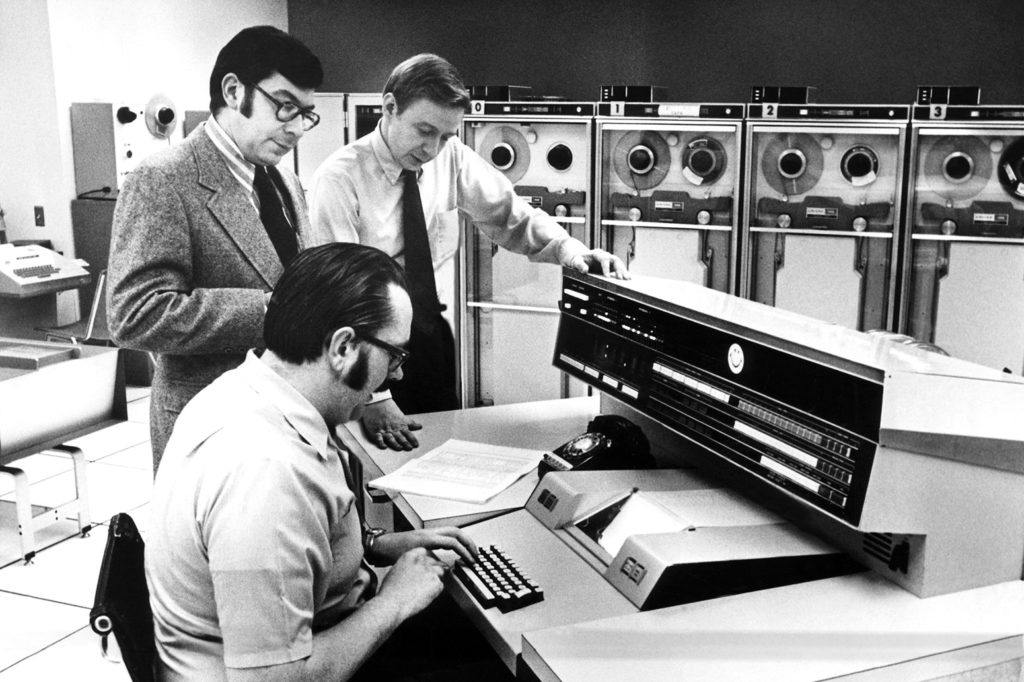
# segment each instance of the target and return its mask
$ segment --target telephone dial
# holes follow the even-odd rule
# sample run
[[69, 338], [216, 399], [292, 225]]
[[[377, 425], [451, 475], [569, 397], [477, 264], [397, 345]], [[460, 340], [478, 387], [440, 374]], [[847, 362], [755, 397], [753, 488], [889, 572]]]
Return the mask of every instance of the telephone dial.
[[587, 425], [587, 431], [573, 438], [550, 453], [545, 453], [538, 467], [541, 476], [550, 471], [613, 469], [653, 468], [654, 464], [650, 452], [649, 444], [641, 429], [631, 421], [618, 415], [598, 415]]

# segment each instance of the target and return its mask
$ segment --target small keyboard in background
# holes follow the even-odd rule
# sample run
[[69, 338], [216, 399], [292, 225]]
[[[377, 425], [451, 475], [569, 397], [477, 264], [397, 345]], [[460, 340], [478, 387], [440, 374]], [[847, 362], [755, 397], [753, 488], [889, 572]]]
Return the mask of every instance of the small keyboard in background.
[[525, 575], [515, 562], [510, 560], [506, 554], [494, 544], [487, 548], [481, 548], [477, 562], [471, 566], [456, 564], [452, 571], [484, 609], [495, 605], [504, 613], [544, 600], [543, 590], [538, 584]]

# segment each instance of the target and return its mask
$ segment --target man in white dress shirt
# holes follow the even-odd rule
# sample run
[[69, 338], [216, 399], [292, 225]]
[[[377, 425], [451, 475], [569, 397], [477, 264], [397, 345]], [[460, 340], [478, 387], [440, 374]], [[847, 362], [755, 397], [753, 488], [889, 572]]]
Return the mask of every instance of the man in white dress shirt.
[[[436, 55], [420, 54], [395, 67], [384, 87], [382, 118], [375, 131], [338, 150], [323, 163], [313, 177], [310, 194], [311, 219], [319, 240], [363, 243], [384, 250], [406, 268], [415, 314], [410, 346], [412, 353], [402, 381], [391, 385], [391, 391], [376, 394], [361, 419], [368, 436], [381, 448], [411, 449], [419, 444], [411, 432], [421, 426], [404, 415], [458, 408], [454, 342], [450, 326], [441, 313], [456, 298], [452, 290], [454, 259], [459, 243], [460, 215], [466, 217], [495, 244], [539, 262], [547, 262], [624, 278], [629, 276], [621, 259], [601, 249], [590, 249], [567, 233], [554, 219], [516, 195], [510, 181], [457, 138], [470, 97], [454, 66]], [[423, 278], [416, 275], [419, 249], [406, 238], [411, 204], [420, 204], [429, 250]]]

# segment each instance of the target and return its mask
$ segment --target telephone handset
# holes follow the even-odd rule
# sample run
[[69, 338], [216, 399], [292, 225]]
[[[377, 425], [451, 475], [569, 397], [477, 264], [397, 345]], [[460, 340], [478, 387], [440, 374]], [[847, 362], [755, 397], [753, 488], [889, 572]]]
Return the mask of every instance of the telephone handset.
[[654, 466], [648, 442], [641, 429], [631, 421], [619, 415], [598, 415], [587, 425], [587, 431], [573, 438], [550, 453], [546, 452], [537, 469], [542, 476], [549, 471], [650, 468]]

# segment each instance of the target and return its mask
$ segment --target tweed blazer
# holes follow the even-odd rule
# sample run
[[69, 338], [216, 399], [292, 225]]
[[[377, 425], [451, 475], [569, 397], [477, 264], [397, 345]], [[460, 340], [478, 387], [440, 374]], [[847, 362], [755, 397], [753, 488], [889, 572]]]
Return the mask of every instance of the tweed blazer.
[[[145, 160], [127, 179], [115, 207], [108, 272], [108, 314], [111, 336], [117, 345], [156, 353], [157, 372], [172, 393], [178, 383], [188, 398], [226, 370], [240, 365], [248, 348], [261, 348], [266, 292], [271, 291], [284, 269], [259, 217], [244, 189], [229, 171], [225, 160], [202, 126], [198, 126], [183, 142]], [[295, 212], [300, 249], [314, 244], [304, 194], [294, 172], [279, 167]]]

